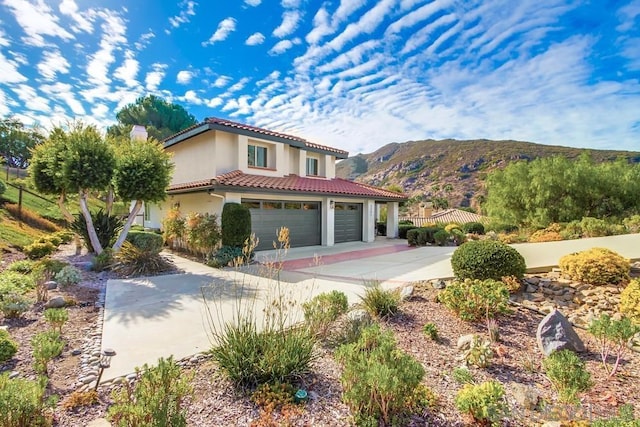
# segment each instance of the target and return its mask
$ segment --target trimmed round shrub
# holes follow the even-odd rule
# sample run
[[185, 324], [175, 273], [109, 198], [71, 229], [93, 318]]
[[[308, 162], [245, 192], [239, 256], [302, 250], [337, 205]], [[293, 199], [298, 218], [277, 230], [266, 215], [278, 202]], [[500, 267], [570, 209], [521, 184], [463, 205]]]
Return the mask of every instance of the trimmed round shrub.
[[[435, 242], [438, 246], [442, 246], [446, 244], [448, 242], [449, 238], [449, 232], [446, 230], [442, 229], [435, 232], [433, 237], [434, 237]], [[453, 228], [452, 231], [454, 230]]]
[[504, 399], [505, 391], [503, 385], [497, 381], [489, 381], [478, 384], [465, 384], [463, 388], [458, 392], [455, 398], [455, 404], [459, 411], [469, 415], [473, 420], [475, 425], [498, 425], [502, 417], [507, 413], [508, 409], [507, 405]]
[[502, 282], [491, 279], [481, 280], [467, 279], [463, 281], [454, 281], [438, 294], [438, 301], [442, 303], [450, 309], [459, 317], [465, 321], [477, 321], [487, 317], [491, 318], [506, 312], [508, 308], [509, 295], [509, 291], [506, 285]]
[[620, 304], [619, 308], [620, 312], [636, 324], [640, 325], [640, 279], [633, 279], [622, 292], [620, 296]]
[[80, 271], [76, 268], [70, 265], [67, 265], [60, 270], [55, 276], [55, 280], [62, 286], [69, 286], [78, 284], [82, 280], [82, 276]]
[[32, 303], [30, 299], [22, 294], [16, 293], [12, 293], [4, 295], [0, 303], [0, 311], [4, 314], [5, 318], [19, 318], [27, 311], [28, 311]]
[[479, 222], [467, 222], [469, 223], [464, 223], [462, 226], [462, 231], [463, 231], [468, 234], [473, 234], [484, 235], [485, 233], [485, 228], [483, 224]]
[[454, 252], [451, 259], [451, 264], [456, 278], [461, 279], [490, 279], [499, 280], [505, 276], [514, 276], [521, 279], [524, 275], [526, 268], [525, 260], [519, 252], [513, 248], [500, 242], [491, 240], [479, 240], [477, 241], [468, 241], [457, 248]]
[[398, 237], [401, 239], [407, 239], [408, 237], [407, 235], [409, 230], [417, 229], [419, 227], [412, 225], [406, 224], [408, 225], [399, 225], [398, 228]]
[[163, 245], [163, 239], [162, 235], [153, 232], [145, 231], [131, 230], [127, 235], [126, 240], [132, 243], [133, 245], [142, 250], [156, 253], [160, 253], [162, 249]]
[[9, 360], [17, 353], [18, 347], [17, 343], [11, 339], [9, 332], [3, 329], [0, 329], [0, 363], [3, 363]]
[[18, 273], [14, 271], [5, 271], [0, 274], [0, 300], [2, 300], [4, 294], [12, 293], [16, 292], [23, 293], [35, 288], [35, 281], [31, 276]]
[[250, 238], [251, 234], [251, 216], [249, 208], [243, 205], [236, 203], [226, 203], [223, 207], [221, 219], [222, 237], [222, 246], [228, 246], [243, 247], [246, 240]]
[[602, 248], [593, 248], [584, 251], [563, 256], [559, 262], [559, 266], [566, 277], [570, 279], [594, 285], [602, 285], [623, 283], [629, 281], [630, 265], [630, 261], [610, 249]]

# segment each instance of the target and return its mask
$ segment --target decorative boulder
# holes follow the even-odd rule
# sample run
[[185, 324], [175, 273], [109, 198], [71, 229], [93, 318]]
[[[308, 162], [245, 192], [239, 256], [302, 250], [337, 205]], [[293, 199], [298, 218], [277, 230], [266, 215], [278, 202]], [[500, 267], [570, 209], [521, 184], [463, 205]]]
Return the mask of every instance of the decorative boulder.
[[66, 303], [65, 299], [61, 296], [57, 296], [52, 298], [45, 304], [45, 308], [61, 308], [66, 306]]
[[475, 335], [473, 334], [469, 334], [461, 336], [460, 336], [457, 341], [457, 348], [460, 350], [464, 351], [468, 350], [472, 347]]
[[413, 293], [414, 289], [414, 287], [410, 285], [409, 285], [402, 288], [401, 287], [400, 294], [400, 300], [402, 301], [406, 301], [410, 299]]
[[566, 349], [576, 352], [582, 352], [586, 350], [584, 344], [573, 328], [571, 324], [563, 314], [554, 308], [549, 314], [544, 317], [538, 326], [536, 335], [538, 346], [544, 355], [548, 356], [554, 351]]
[[446, 287], [446, 283], [444, 280], [440, 279], [435, 279], [430, 282], [433, 288], [438, 290], [443, 289]]

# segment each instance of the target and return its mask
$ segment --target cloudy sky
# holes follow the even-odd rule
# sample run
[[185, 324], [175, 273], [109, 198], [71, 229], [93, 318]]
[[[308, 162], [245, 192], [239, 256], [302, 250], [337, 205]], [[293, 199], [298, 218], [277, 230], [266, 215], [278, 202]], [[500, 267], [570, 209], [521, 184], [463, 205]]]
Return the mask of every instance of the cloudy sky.
[[36, 121], [48, 128], [71, 118], [82, 118], [105, 128], [114, 121], [116, 111], [141, 96], [155, 94], [182, 105], [199, 120], [211, 115], [299, 135], [308, 140], [349, 150], [353, 154], [372, 151], [386, 143], [429, 138], [478, 138], [523, 140], [547, 144], [640, 151], [640, 0], [242, 0], [193, 1], [143, 0], [0, 0], [0, 117], [12, 114], [29, 123]]

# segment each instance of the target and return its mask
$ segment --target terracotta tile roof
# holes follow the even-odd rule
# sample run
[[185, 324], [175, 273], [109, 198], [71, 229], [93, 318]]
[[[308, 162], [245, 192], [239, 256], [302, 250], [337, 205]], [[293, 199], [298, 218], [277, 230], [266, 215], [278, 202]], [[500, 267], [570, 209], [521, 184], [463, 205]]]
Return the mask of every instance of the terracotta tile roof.
[[477, 222], [481, 222], [487, 218], [485, 217], [474, 213], [461, 210], [457, 209], [447, 209], [432, 214], [427, 220], [433, 222], [446, 223], [455, 222], [460, 223]]
[[311, 149], [315, 149], [330, 152], [337, 154], [342, 158], [345, 158], [349, 155], [347, 151], [310, 142], [300, 137], [244, 124], [224, 119], [213, 117], [208, 117], [202, 122], [192, 126], [166, 138], [163, 142], [167, 142], [196, 129], [201, 126], [209, 124], [246, 131], [266, 136], [292, 141]]
[[379, 188], [338, 178], [328, 179], [302, 177], [295, 175], [289, 175], [282, 177], [272, 177], [249, 174], [237, 170], [218, 176], [211, 180], [197, 181], [169, 186], [168, 192], [174, 192], [185, 190], [191, 190], [208, 187], [212, 189], [223, 187], [237, 187], [256, 190], [281, 192], [286, 191], [302, 193], [328, 194], [334, 195], [357, 196], [382, 200], [393, 200], [402, 201], [407, 199], [406, 195], [393, 192]]

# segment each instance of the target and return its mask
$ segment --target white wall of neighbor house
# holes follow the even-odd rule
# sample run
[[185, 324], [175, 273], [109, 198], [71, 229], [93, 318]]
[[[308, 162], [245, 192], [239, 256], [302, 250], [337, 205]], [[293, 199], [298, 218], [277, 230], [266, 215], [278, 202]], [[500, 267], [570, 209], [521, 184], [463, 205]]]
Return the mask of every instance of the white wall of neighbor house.
[[208, 132], [196, 136], [188, 140], [166, 148], [166, 151], [173, 155], [172, 161], [175, 165], [171, 184], [177, 184], [207, 179], [210, 179], [216, 176], [216, 152], [214, 132]]
[[205, 192], [197, 192], [195, 193], [188, 193], [172, 195], [168, 196], [166, 200], [158, 204], [150, 204], [149, 209], [149, 218], [144, 218], [144, 205], [141, 211], [141, 215], [137, 216], [135, 223], [150, 228], [160, 229], [162, 226], [162, 222], [168, 213], [174, 206], [178, 205], [181, 213], [185, 216], [191, 212], [217, 214], [219, 218], [222, 212], [223, 198], [212, 196]]
[[335, 201], [332, 197], [322, 197], [321, 216], [321, 225], [322, 229], [321, 244], [323, 246], [334, 246], [335, 242], [335, 209], [334, 205]]
[[[226, 132], [218, 131], [214, 131], [216, 140], [215, 147], [215, 157], [211, 161], [215, 163], [216, 173], [209, 178], [214, 178], [215, 176], [230, 172], [239, 168], [238, 160], [239, 158], [239, 149], [236, 135]], [[244, 158], [246, 164], [246, 150]]]
[[324, 172], [320, 174], [329, 179], [335, 178], [335, 167], [336, 157], [331, 155], [324, 155], [324, 160], [319, 167]]

